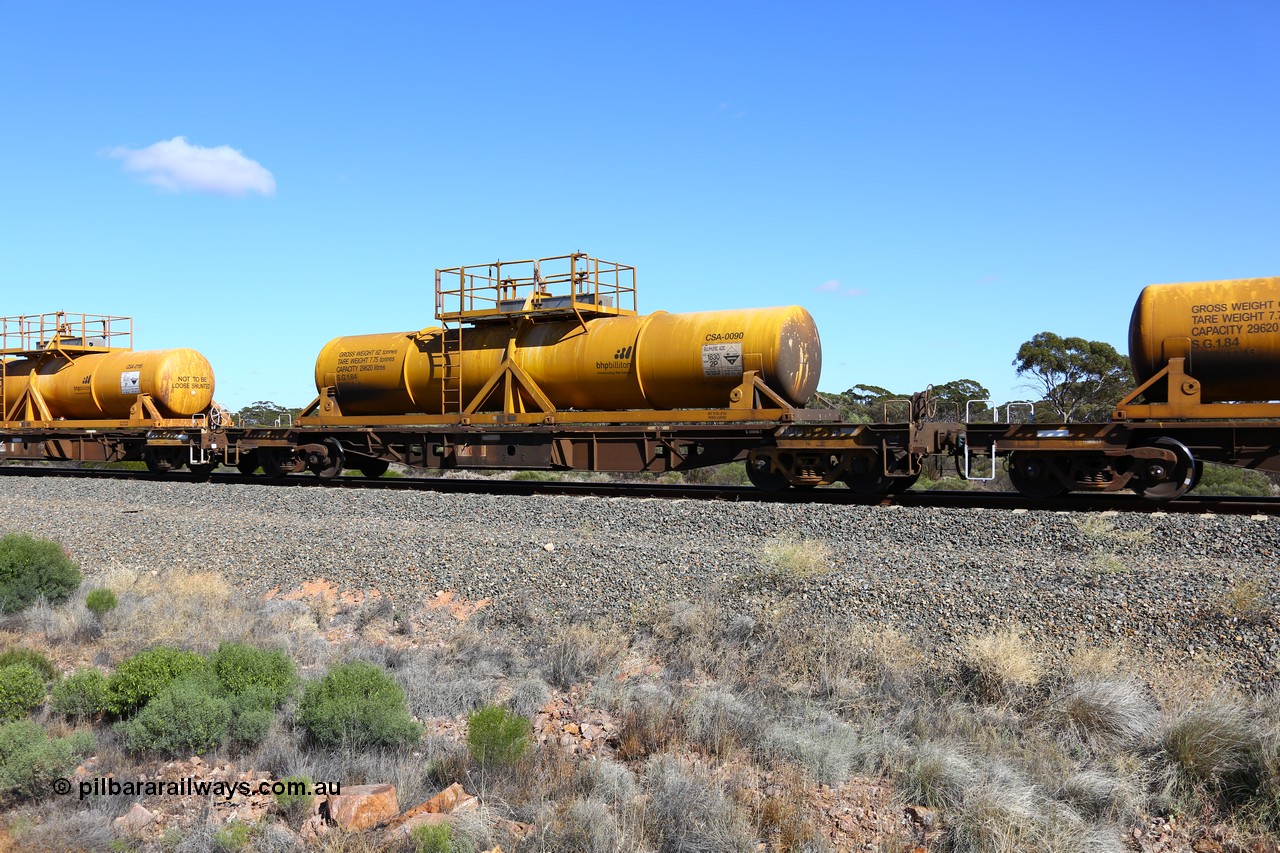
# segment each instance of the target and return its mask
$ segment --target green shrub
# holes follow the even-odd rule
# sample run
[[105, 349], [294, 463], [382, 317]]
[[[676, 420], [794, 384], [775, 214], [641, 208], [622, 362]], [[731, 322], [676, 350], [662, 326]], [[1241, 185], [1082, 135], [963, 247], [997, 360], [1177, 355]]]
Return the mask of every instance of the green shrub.
[[96, 588], [87, 594], [85, 604], [88, 609], [100, 618], [118, 606], [118, 600], [116, 595], [112, 590], [105, 588]]
[[451, 853], [453, 848], [452, 835], [452, 827], [447, 824], [432, 825], [425, 824], [415, 827], [411, 832], [411, 839], [415, 853]]
[[207, 671], [208, 663], [203, 657], [195, 653], [167, 646], [158, 646], [129, 657], [120, 664], [108, 680], [108, 708], [116, 714], [128, 714], [159, 694], [178, 679], [191, 674]]
[[70, 716], [82, 717], [93, 716], [108, 710], [108, 679], [102, 672], [94, 668], [82, 668], [54, 686], [51, 698], [51, 705], [54, 711]]
[[299, 706], [299, 718], [313, 739], [322, 744], [352, 747], [405, 744], [417, 740], [421, 735], [421, 729], [409, 716], [403, 691], [387, 672], [369, 663], [353, 662], [333, 667], [324, 678], [307, 686]]
[[313, 781], [308, 777], [295, 775], [279, 780], [286, 788], [273, 796], [277, 807], [291, 826], [297, 827], [311, 812], [315, 799]]
[[57, 543], [19, 534], [8, 534], [0, 539], [0, 612], [15, 612], [23, 609], [42, 597], [53, 603], [62, 603], [79, 587], [82, 577], [79, 567], [68, 557]]
[[24, 716], [43, 702], [46, 692], [45, 683], [39, 672], [28, 663], [15, 663], [0, 669], [0, 722], [17, 719]]
[[19, 663], [25, 663], [37, 670], [45, 682], [52, 682], [58, 679], [59, 672], [52, 662], [43, 654], [33, 649], [21, 648], [16, 648], [0, 652], [0, 668]]
[[55, 779], [69, 776], [79, 758], [93, 750], [95, 744], [91, 734], [78, 732], [65, 738], [50, 738], [43, 728], [30, 721], [24, 720], [0, 726], [0, 794], [16, 794], [24, 797], [48, 795], [50, 783]]
[[489, 705], [468, 716], [467, 743], [474, 759], [482, 766], [502, 766], [516, 762], [525, 754], [531, 743], [531, 724], [527, 718], [517, 715], [498, 705]]
[[230, 853], [244, 849], [249, 843], [251, 826], [234, 820], [229, 822], [215, 832], [213, 838], [216, 849]]
[[125, 736], [131, 750], [175, 754], [205, 752], [220, 745], [226, 737], [233, 715], [227, 700], [218, 694], [217, 682], [206, 675], [197, 673], [175, 681], [148, 702], [132, 719], [116, 725]]
[[550, 482], [556, 482], [564, 479], [563, 475], [552, 471], [529, 469], [515, 472], [510, 478], [515, 481]]
[[1268, 477], [1260, 472], [1213, 463], [1205, 463], [1201, 478], [1192, 493], [1199, 495], [1241, 496], [1269, 497], [1273, 494], [1271, 482]]
[[228, 642], [221, 644], [209, 661], [222, 687], [228, 694], [239, 695], [250, 693], [265, 697], [266, 701], [264, 707], [277, 707], [285, 701], [296, 686], [296, 677], [293, 663], [283, 651], [265, 649], [245, 644]]
[[263, 742], [269, 734], [275, 715], [272, 710], [260, 708], [253, 708], [233, 713], [230, 729], [232, 739], [243, 745], [255, 746]]

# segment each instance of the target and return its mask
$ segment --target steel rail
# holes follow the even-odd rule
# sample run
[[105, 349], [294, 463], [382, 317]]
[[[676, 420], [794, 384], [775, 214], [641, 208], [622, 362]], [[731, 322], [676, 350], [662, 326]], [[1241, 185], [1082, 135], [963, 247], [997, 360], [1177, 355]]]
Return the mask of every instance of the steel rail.
[[[1131, 494], [1102, 493], [1096, 494], [1077, 493], [1049, 499], [1031, 499], [1014, 492], [958, 491], [911, 491], [890, 495], [863, 496], [839, 487], [766, 493], [752, 487], [699, 484], [517, 480], [481, 477], [465, 478], [420, 477], [376, 478], [346, 476], [326, 481], [305, 473], [272, 479], [263, 476], [217, 472], [207, 479], [209, 484], [437, 491], [464, 494], [588, 496], [614, 498], [722, 501], [774, 503], [994, 509], [1013, 511], [1189, 513], [1280, 515], [1280, 498], [1233, 497], [1229, 496], [1186, 497], [1167, 503], [1155, 503]], [[22, 476], [129, 480], [147, 482], [203, 482], [194, 476], [179, 471], [160, 475], [144, 471], [59, 467], [0, 465], [0, 476]]]

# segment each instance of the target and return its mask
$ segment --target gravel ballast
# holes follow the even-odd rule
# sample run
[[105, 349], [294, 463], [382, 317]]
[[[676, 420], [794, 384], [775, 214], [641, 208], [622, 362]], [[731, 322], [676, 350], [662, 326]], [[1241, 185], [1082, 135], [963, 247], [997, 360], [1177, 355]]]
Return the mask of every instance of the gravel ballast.
[[778, 577], [762, 571], [761, 558], [770, 542], [782, 537], [824, 542], [831, 552], [829, 574], [783, 582], [789, 605], [814, 619], [855, 618], [943, 644], [1016, 621], [1051, 650], [1065, 651], [1076, 643], [1122, 643], [1144, 658], [1173, 664], [1197, 658], [1223, 663], [1235, 681], [1256, 689], [1277, 683], [1276, 566], [1280, 561], [1280, 519], [1244, 516], [1107, 514], [711, 502], [587, 497], [531, 497], [234, 485], [3, 477], [0, 488], [6, 509], [2, 530], [50, 538], [63, 544], [91, 579], [119, 571], [211, 570], [254, 594], [320, 577], [350, 589], [379, 589], [404, 607], [447, 589], [469, 599], [492, 598], [491, 617], [501, 621], [532, 607], [563, 618], [628, 617], [640, 608], [713, 593], [724, 603], [756, 606], [777, 596]]

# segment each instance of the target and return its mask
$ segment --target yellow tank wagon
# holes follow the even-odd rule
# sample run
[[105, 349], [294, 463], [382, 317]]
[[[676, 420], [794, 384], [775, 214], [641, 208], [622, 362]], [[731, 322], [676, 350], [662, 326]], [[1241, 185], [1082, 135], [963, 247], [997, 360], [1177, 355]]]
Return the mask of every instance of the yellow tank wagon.
[[214, 399], [214, 373], [207, 358], [190, 348], [144, 351], [132, 350], [132, 320], [128, 317], [58, 312], [0, 318], [0, 419], [9, 441], [2, 450], [8, 456], [87, 460], [145, 459], [153, 470], [163, 471], [189, 464], [195, 470], [208, 463], [206, 449], [213, 449], [210, 428], [225, 419]]
[[[1136, 303], [1130, 322], [1129, 353], [1137, 382], [1146, 383], [1163, 370], [1172, 359], [1183, 359], [1181, 370], [1194, 380], [1184, 395], [1182, 383], [1172, 389], [1171, 402], [1195, 392], [1201, 402], [1280, 400], [1280, 277], [1259, 278], [1153, 285], [1144, 288]], [[1234, 416], [1241, 417], [1240, 409], [1232, 409]]]
[[[701, 417], [686, 410], [708, 410], [775, 411], [803, 405], [816, 392], [821, 370], [821, 344], [813, 316], [798, 306], [671, 314], [662, 311], [641, 316], [634, 306], [634, 268], [577, 255], [437, 270], [437, 315], [443, 325], [414, 331], [340, 337], [329, 342], [320, 352], [314, 371], [319, 403], [308, 415], [324, 418], [425, 415], [458, 416], [466, 422], [483, 422], [485, 413], [509, 414], [526, 423], [590, 419], [582, 413], [642, 411], [656, 420], [724, 420], [724, 415]], [[560, 272], [548, 271], [558, 261]]]

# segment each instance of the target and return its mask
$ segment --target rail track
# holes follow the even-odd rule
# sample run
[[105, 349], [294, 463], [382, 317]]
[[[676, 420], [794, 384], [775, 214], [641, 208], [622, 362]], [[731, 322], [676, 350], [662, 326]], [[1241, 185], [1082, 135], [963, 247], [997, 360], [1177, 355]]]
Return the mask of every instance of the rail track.
[[1074, 494], [1048, 499], [1032, 499], [1015, 492], [955, 491], [917, 491], [870, 497], [837, 488], [764, 492], [748, 486], [627, 482], [545, 481], [490, 478], [398, 477], [368, 478], [347, 475], [327, 482], [306, 473], [276, 479], [221, 470], [204, 479], [185, 473], [154, 474], [144, 471], [90, 468], [0, 465], [0, 476], [176, 482], [206, 482], [212, 485], [251, 485], [296, 488], [332, 488], [402, 490], [426, 490], [464, 494], [589, 496], [624, 499], [652, 499], [804, 504], [923, 507], [1078, 512], [1194, 513], [1248, 515], [1280, 515], [1280, 498], [1218, 496], [1186, 497], [1167, 503], [1156, 503], [1128, 493]]

